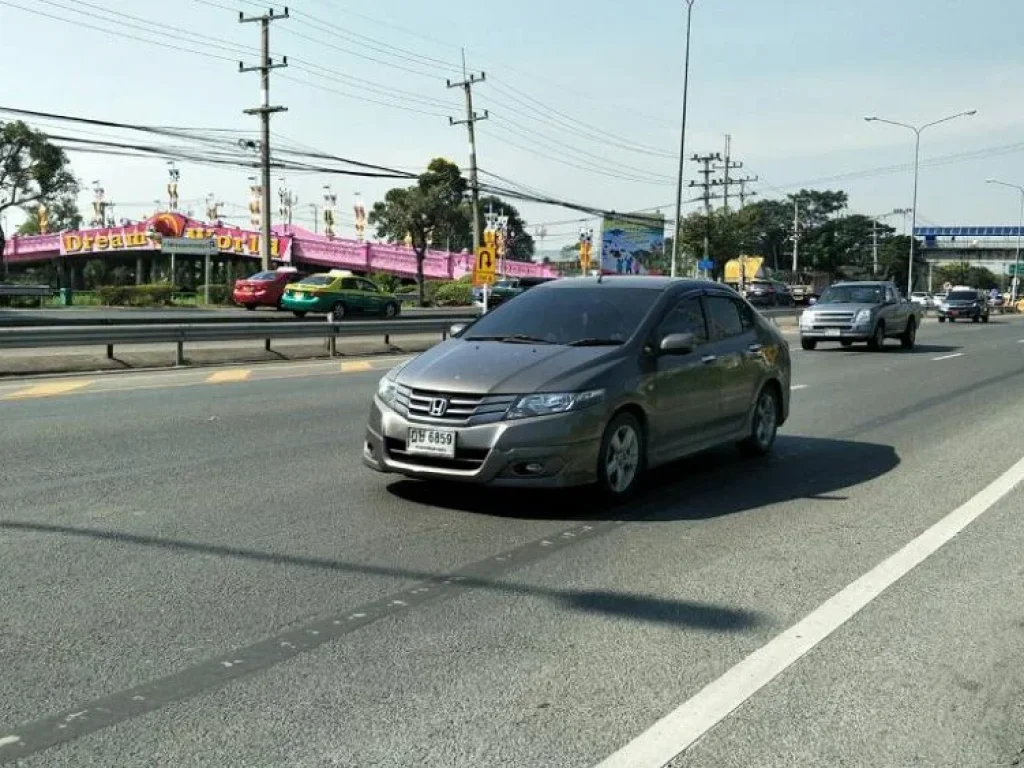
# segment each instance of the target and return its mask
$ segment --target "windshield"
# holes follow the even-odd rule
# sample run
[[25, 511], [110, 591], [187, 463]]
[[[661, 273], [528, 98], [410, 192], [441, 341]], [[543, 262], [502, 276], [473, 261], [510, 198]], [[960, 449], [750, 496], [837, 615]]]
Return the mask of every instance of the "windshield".
[[562, 345], [599, 342], [622, 343], [631, 337], [661, 295], [660, 291], [642, 288], [619, 288], [596, 285], [568, 290], [537, 290], [527, 292], [483, 317], [472, 326], [463, 338], [469, 340], [536, 341]]
[[878, 285], [848, 285], [846, 286], [834, 286], [827, 289], [822, 295], [818, 304], [839, 304], [846, 303], [869, 304], [881, 304], [885, 298], [885, 291], [883, 287]]
[[311, 285], [320, 286], [327, 285], [333, 282], [333, 278], [326, 275], [314, 275], [306, 278], [300, 281], [299, 285]]
[[979, 299], [976, 293], [972, 291], [953, 291], [948, 296], [948, 300], [953, 301], [975, 301]]

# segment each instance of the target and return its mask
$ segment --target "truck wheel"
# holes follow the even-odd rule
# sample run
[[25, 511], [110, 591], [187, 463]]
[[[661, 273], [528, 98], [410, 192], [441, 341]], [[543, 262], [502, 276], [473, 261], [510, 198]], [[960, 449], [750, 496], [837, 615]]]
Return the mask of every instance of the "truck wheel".
[[911, 350], [914, 348], [916, 341], [916, 323], [913, 319], [909, 319], [906, 329], [900, 338], [902, 349]]
[[841, 346], [845, 348], [849, 348], [853, 346], [853, 341], [851, 340], [843, 340], [840, 342]]
[[817, 345], [817, 341], [812, 339], [801, 339], [801, 346], [803, 350], [807, 351], [811, 351], [815, 350]]
[[869, 339], [868, 344], [869, 349], [873, 351], [879, 351], [883, 349], [885, 341], [885, 327], [883, 322], [879, 322], [876, 326], [871, 338]]
[[944, 323], [946, 322], [946, 318], [942, 316], [939, 316], [938, 318], [938, 322], [940, 323]]
[[984, 323], [988, 323], [989, 321], [989, 314], [985, 314], [982, 318], [982, 322]]

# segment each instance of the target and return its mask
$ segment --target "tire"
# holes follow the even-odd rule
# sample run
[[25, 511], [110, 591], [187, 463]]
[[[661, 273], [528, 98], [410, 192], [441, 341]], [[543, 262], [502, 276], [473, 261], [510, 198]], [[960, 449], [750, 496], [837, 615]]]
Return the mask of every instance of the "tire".
[[751, 434], [737, 446], [743, 455], [750, 457], [764, 456], [770, 452], [776, 439], [779, 419], [779, 407], [778, 396], [775, 389], [770, 385], [766, 385], [761, 391], [755, 404], [753, 416], [751, 420]]
[[981, 316], [979, 315], [975, 315], [977, 316], [972, 317], [972, 323], [976, 324], [981, 322]]
[[807, 351], [811, 351], [815, 350], [817, 345], [817, 341], [812, 339], [801, 339], [801, 346], [803, 350]]
[[986, 314], [982, 316], [982, 321], [983, 323], [987, 323], [989, 322], [990, 314]]
[[255, 311], [257, 305], [253, 304], [246, 304], [244, 306], [247, 311]]
[[946, 318], [942, 316], [939, 316], [938, 318], [938, 322], [940, 323], [944, 323], [946, 322]]
[[331, 313], [335, 322], [343, 320], [346, 315], [346, 307], [343, 302], [339, 301], [332, 306]]
[[306, 316], [307, 312], [305, 311], [295, 310], [294, 312], [293, 310], [293, 315], [298, 318], [302, 318]]
[[951, 317], [948, 319], [951, 324], [952, 324], [956, 322], [956, 318]]
[[602, 440], [598, 458], [597, 473], [599, 490], [606, 499], [617, 501], [626, 499], [633, 495], [639, 487], [645, 464], [645, 436], [640, 422], [629, 413], [620, 413], [606, 427]]
[[841, 346], [845, 348], [849, 348], [853, 346], [853, 341], [849, 340], [843, 340], [840, 342]]
[[385, 305], [383, 313], [385, 318], [393, 318], [398, 316], [399, 312], [399, 308], [397, 304], [393, 303], [389, 303]]
[[902, 348], [906, 350], [912, 350], [916, 343], [916, 320], [910, 319], [907, 324], [906, 329], [900, 338]]
[[884, 348], [885, 338], [885, 327], [883, 322], [879, 322], [876, 326], [871, 338], [869, 339], [868, 344], [869, 349], [873, 351], [879, 351]]

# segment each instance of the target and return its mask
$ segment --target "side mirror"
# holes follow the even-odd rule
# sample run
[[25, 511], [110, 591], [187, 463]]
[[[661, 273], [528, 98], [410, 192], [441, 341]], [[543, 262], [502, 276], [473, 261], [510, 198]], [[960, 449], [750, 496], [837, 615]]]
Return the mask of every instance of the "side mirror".
[[818, 300], [817, 298], [812, 296], [808, 300], [809, 305], [812, 306], [816, 304]]
[[449, 337], [456, 337], [466, 329], [467, 325], [463, 323], [457, 323], [450, 326], [449, 331]]
[[660, 353], [664, 355], [685, 355], [693, 352], [696, 345], [694, 335], [689, 333], [676, 333], [674, 334], [669, 334], [662, 339], [659, 348]]

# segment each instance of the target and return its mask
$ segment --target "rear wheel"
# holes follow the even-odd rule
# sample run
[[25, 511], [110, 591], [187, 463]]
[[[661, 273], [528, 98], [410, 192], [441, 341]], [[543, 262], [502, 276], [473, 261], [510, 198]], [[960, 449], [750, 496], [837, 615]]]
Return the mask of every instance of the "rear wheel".
[[334, 304], [331, 311], [334, 321], [339, 321], [344, 319], [347, 310], [345, 304], [339, 301]]
[[744, 455], [752, 457], [762, 456], [769, 453], [776, 439], [779, 417], [779, 404], [775, 389], [770, 384], [762, 390], [756, 403], [751, 424], [751, 434], [737, 446]]
[[884, 323], [878, 322], [872, 335], [868, 342], [869, 349], [876, 351], [883, 349], [885, 341], [885, 330]]
[[946, 322], [946, 318], [942, 316], [939, 316], [938, 318], [938, 322], [940, 323], [944, 323]]
[[990, 318], [989, 314], [986, 313], [986, 314], [982, 316], [982, 322], [984, 323], [988, 323]]
[[912, 319], [908, 321], [906, 329], [900, 338], [901, 346], [905, 349], [909, 350], [913, 349], [916, 343], [916, 322]]
[[307, 312], [299, 310], [295, 310], [294, 312], [293, 310], [293, 315], [298, 318], [302, 318], [306, 316]]
[[385, 305], [384, 312], [384, 316], [387, 318], [393, 318], [397, 316], [399, 312], [398, 305], [392, 302]]
[[615, 500], [625, 499], [634, 493], [638, 487], [644, 466], [644, 436], [642, 427], [637, 419], [629, 413], [621, 413], [610, 422], [604, 433], [598, 460], [598, 480], [601, 490], [606, 497]]
[[255, 304], [247, 304], [245, 305], [244, 305], [246, 310], [249, 311], [253, 311], [257, 308]]
[[815, 350], [817, 345], [817, 341], [812, 339], [801, 339], [801, 346], [803, 350], [807, 351], [811, 351]]

